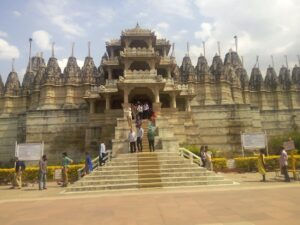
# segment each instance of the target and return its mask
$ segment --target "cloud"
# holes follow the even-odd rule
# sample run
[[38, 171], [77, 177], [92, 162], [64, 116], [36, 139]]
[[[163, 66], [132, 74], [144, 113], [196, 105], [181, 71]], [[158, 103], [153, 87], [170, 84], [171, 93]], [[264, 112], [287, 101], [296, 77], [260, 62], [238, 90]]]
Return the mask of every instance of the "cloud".
[[169, 28], [169, 24], [165, 22], [161, 22], [156, 25], [158, 27], [156, 28], [164, 29], [168, 29]]
[[117, 14], [115, 10], [111, 8], [103, 8], [103, 7], [99, 10], [98, 11], [98, 15], [100, 16], [101, 20], [106, 22], [107, 23], [111, 23], [115, 19]]
[[0, 30], [0, 37], [7, 37], [9, 35], [5, 32]]
[[16, 10], [15, 10], [12, 12], [14, 16], [19, 17], [22, 15], [21, 12], [20, 12]]
[[50, 50], [51, 48], [51, 42], [52, 37], [47, 31], [43, 30], [39, 30], [32, 33], [32, 37], [34, 42], [40, 50]]
[[[68, 58], [64, 58], [60, 60], [58, 60], [58, 63], [60, 67], [62, 70], [66, 67], [68, 60]], [[82, 67], [84, 64], [84, 60], [77, 59], [77, 63], [80, 68], [82, 68]]]
[[3, 39], [0, 38], [0, 60], [6, 60], [14, 58], [19, 58], [20, 54], [20, 53], [17, 47], [9, 44], [8, 42]]
[[195, 37], [196, 39], [200, 39], [204, 41], [205, 41], [212, 36], [213, 30], [214, 29], [212, 24], [204, 22], [204, 23], [201, 24], [201, 29], [200, 31], [196, 31], [195, 33]]

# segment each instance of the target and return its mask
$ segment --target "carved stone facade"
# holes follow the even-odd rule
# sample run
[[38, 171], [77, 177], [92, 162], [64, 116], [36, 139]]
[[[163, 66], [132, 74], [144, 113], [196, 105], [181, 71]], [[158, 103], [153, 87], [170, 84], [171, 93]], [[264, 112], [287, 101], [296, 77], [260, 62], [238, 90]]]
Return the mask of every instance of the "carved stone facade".
[[181, 143], [205, 145], [225, 151], [240, 150], [240, 132], [249, 131], [266, 131], [270, 136], [287, 132], [300, 125], [300, 66], [295, 66], [290, 74], [289, 68], [281, 67], [278, 77], [272, 66], [268, 68], [264, 79], [258, 67], [254, 67], [249, 78], [237, 53], [230, 50], [225, 56], [224, 64], [220, 55], [215, 55], [210, 66], [205, 56], [200, 56], [195, 67], [187, 54], [183, 59], [181, 66], [177, 65], [174, 56], [170, 54], [171, 43], [164, 39], [158, 39], [151, 30], [143, 29], [137, 25], [134, 29], [123, 30], [120, 38], [106, 42], [106, 52], [103, 56], [98, 69], [90, 55], [85, 58], [84, 66], [80, 69], [74, 56], [69, 57], [66, 68], [62, 71], [55, 57], [51, 57], [46, 66], [42, 56], [33, 57], [25, 75], [21, 86], [16, 72], [11, 71], [4, 86], [0, 76], [0, 159], [7, 162], [14, 154], [15, 142], [45, 142], [45, 150], [51, 161], [58, 161], [62, 152], [67, 151], [74, 158], [81, 158], [84, 150], [97, 152], [97, 146], [101, 140], [106, 142], [108, 147], [113, 149], [115, 155], [128, 149], [126, 140], [128, 127], [125, 115], [131, 103], [137, 101], [148, 102], [158, 115], [157, 122], [159, 129], [159, 137], [156, 144], [167, 150], [175, 149]]

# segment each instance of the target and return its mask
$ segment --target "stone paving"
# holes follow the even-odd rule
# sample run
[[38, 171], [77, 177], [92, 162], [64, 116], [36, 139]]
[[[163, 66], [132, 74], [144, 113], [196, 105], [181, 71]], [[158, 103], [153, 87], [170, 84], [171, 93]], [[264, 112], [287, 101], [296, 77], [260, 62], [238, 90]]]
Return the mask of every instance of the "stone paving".
[[225, 174], [226, 177], [241, 183], [233, 186], [162, 189], [153, 189], [137, 191], [119, 191], [88, 194], [60, 194], [64, 189], [57, 187], [55, 183], [50, 183], [48, 190], [38, 191], [37, 186], [25, 188], [21, 190], [9, 190], [7, 186], [0, 186], [0, 225], [33, 225], [37, 224], [50, 225], [79, 225], [83, 224], [128, 225], [213, 225], [280, 225], [298, 225], [300, 220], [299, 198], [300, 182], [296, 181], [289, 183], [274, 180], [274, 173], [268, 174], [269, 182], [265, 183], [259, 182], [260, 176], [256, 173], [249, 173], [245, 174]]

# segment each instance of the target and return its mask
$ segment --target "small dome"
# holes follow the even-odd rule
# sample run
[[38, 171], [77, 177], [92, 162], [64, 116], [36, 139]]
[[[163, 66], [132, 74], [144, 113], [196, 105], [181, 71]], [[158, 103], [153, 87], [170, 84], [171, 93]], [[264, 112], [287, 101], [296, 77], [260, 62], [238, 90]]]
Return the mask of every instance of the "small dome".
[[273, 67], [269, 67], [267, 70], [266, 75], [264, 82], [265, 88], [268, 90], [272, 90], [272, 91], [276, 90], [276, 89], [278, 85], [278, 80], [276, 72]]
[[12, 96], [18, 96], [20, 94], [20, 90], [21, 88], [18, 76], [16, 72], [13, 71], [9, 73], [5, 86], [5, 95]]
[[260, 91], [262, 88], [264, 83], [262, 75], [260, 69], [256, 67], [254, 67], [251, 72], [251, 74], [249, 84], [249, 89], [251, 90]]
[[288, 68], [284, 66], [282, 66], [279, 73], [278, 80], [280, 85], [283, 90], [289, 90], [291, 87], [291, 83], [290, 72]]
[[234, 67], [236, 68], [237, 67], [243, 67], [242, 64], [242, 63], [239, 56], [236, 52], [231, 51], [229, 52], [225, 55], [225, 57], [224, 64], [227, 65], [225, 64], [230, 64]]

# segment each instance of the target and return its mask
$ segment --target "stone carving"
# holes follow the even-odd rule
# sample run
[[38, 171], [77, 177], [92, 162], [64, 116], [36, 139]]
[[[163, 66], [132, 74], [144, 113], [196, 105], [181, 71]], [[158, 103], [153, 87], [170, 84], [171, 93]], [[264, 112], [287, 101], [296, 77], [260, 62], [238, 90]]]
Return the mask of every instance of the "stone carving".
[[82, 68], [82, 77], [83, 83], [95, 84], [96, 82], [96, 77], [98, 77], [98, 71], [94, 63], [93, 58], [89, 57], [86, 57], [84, 63], [83, 67]]
[[64, 70], [63, 78], [65, 83], [68, 84], [80, 84], [82, 80], [81, 75], [80, 68], [77, 64], [77, 61], [75, 57], [71, 56], [68, 60], [67, 65]]
[[194, 68], [191, 61], [190, 57], [186, 55], [183, 59], [182, 64], [180, 68], [180, 74], [181, 72], [180, 81], [184, 83], [185, 83], [189, 81], [190, 77], [193, 77], [195, 73], [194, 70]]
[[5, 86], [5, 96], [18, 96], [20, 93], [20, 89], [21, 89], [19, 80], [18, 76], [16, 72], [10, 72], [7, 79]]
[[171, 73], [172, 78], [177, 81], [180, 79], [180, 69], [178, 65], [177, 64], [174, 68], [174, 69]]
[[291, 82], [290, 73], [289, 69], [284, 66], [282, 66], [279, 73], [278, 80], [280, 87], [284, 90], [290, 90], [291, 86]]
[[53, 57], [51, 57], [48, 62], [47, 65], [45, 72], [44, 72], [41, 80], [41, 84], [57, 84], [61, 83], [61, 70], [57, 62], [57, 59]]
[[269, 67], [267, 70], [265, 79], [264, 83], [265, 89], [271, 91], [275, 91], [277, 88], [278, 84], [278, 80], [277, 75], [274, 69], [275, 68]]
[[22, 90], [23, 94], [29, 94], [33, 88], [34, 84], [34, 80], [35, 76], [33, 72], [31, 71], [27, 71], [24, 76], [22, 86]]
[[197, 64], [195, 68], [196, 77], [197, 81], [202, 82], [204, 82], [206, 75], [208, 80], [209, 80], [213, 78], [210, 72], [206, 58], [204, 56], [200, 56], [198, 59]]
[[240, 80], [237, 75], [234, 68], [231, 64], [226, 64], [224, 67], [224, 72], [221, 77], [222, 80], [224, 80], [228, 81], [232, 84], [239, 87], [241, 86], [240, 84]]
[[247, 74], [247, 71], [243, 68], [239, 67], [241, 68], [237, 68], [235, 71], [236, 74], [240, 82], [242, 89], [248, 89], [249, 83], [249, 78]]
[[163, 77], [161, 75], [157, 75], [156, 79], [158, 82], [162, 82], [163, 81]]
[[292, 83], [296, 85], [300, 85], [300, 67], [296, 65], [295, 66], [292, 71]]
[[105, 84], [105, 72], [102, 65], [100, 65], [98, 69], [98, 76], [96, 78], [96, 85]]
[[222, 75], [224, 72], [224, 68], [222, 60], [220, 56], [216, 55], [215, 55], [213, 59], [212, 66], [211, 64], [210, 71], [216, 81], [220, 81], [220, 79]]
[[124, 82], [124, 80], [125, 80], [123, 76], [119, 76], [119, 80], [120, 82]]
[[[40, 56], [42, 55], [38, 55], [31, 58], [31, 71], [34, 73], [35, 76], [37, 72], [38, 72], [41, 67], [45, 67], [46, 66], [45, 63], [44, 59]], [[30, 69], [30, 64], [28, 63], [27, 67], [27, 71], [29, 71]]]
[[104, 85], [100, 85], [99, 90], [101, 91], [105, 91], [105, 89], [106, 89]]
[[42, 66], [38, 71], [34, 79], [33, 85], [35, 90], [41, 89], [40, 88], [41, 82], [43, 77], [46, 70], [46, 66]]
[[242, 63], [237, 53], [230, 50], [225, 56], [224, 64], [226, 65], [229, 64], [233, 66], [235, 68], [239, 67], [243, 67], [242, 64]]
[[258, 91], [262, 90], [264, 83], [263, 84], [263, 79], [260, 69], [256, 67], [255, 66], [252, 70], [249, 83], [249, 89], [254, 91]]

